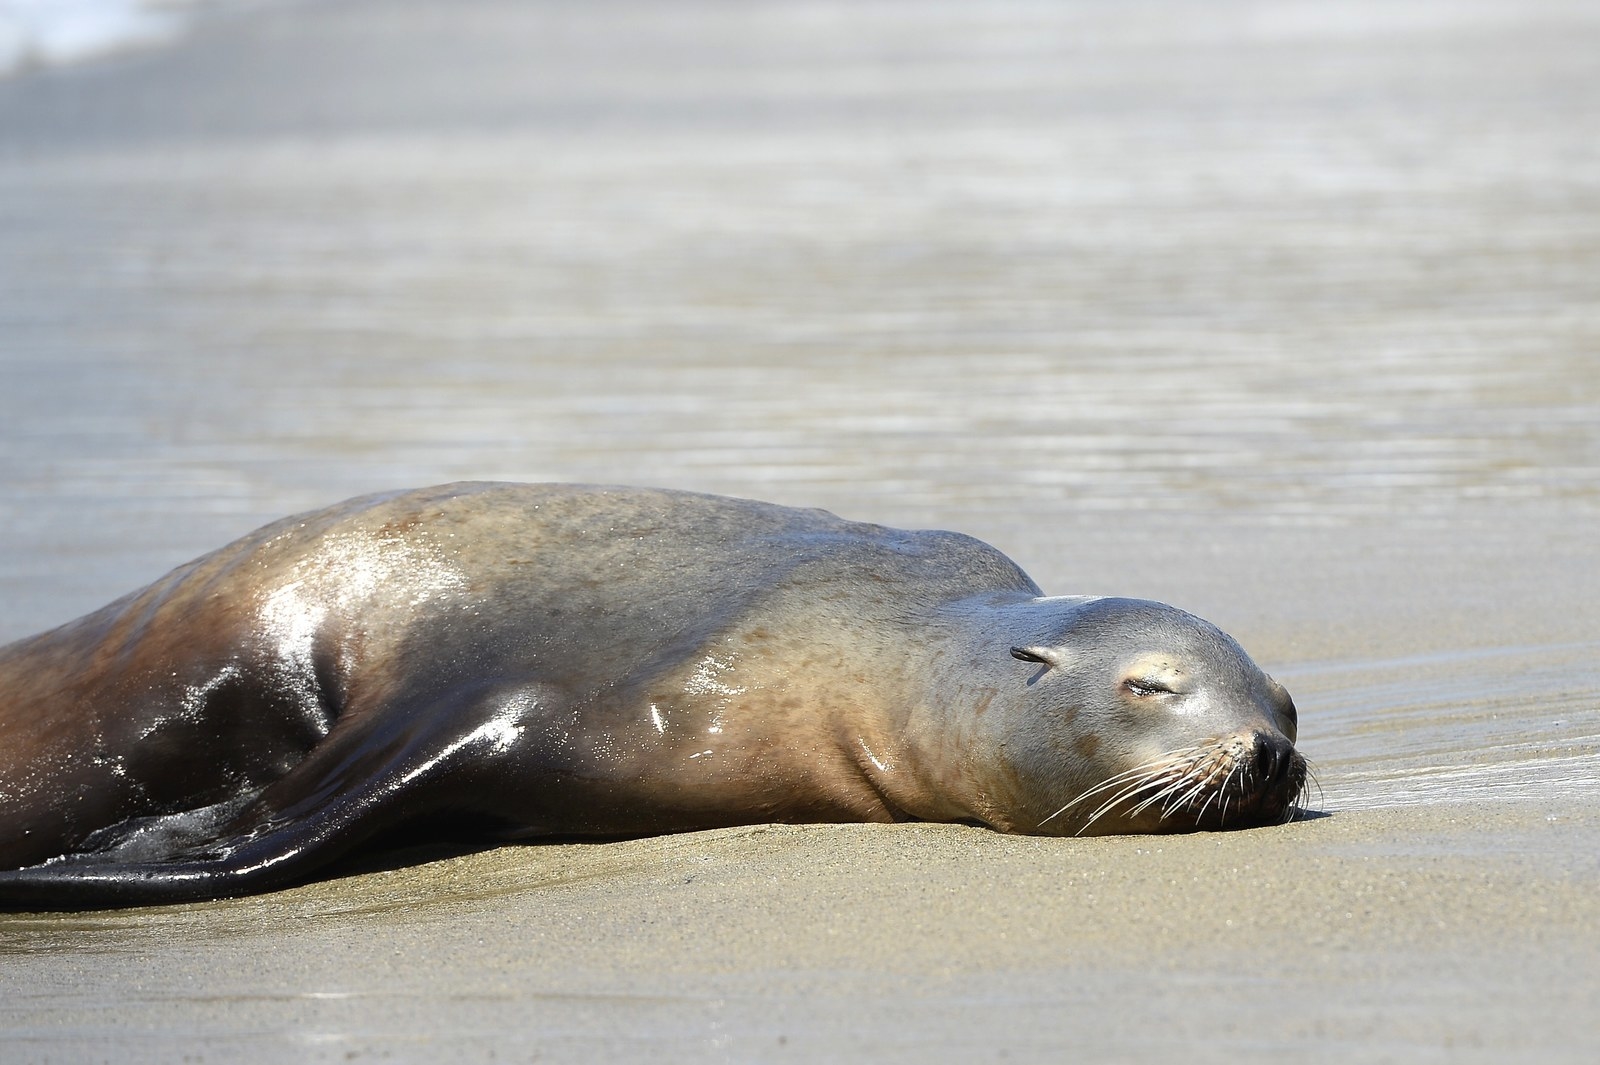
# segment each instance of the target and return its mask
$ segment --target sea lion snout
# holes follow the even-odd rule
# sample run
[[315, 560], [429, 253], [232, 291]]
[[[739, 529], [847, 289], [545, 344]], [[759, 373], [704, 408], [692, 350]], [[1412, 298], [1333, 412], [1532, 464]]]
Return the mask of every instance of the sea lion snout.
[[1292, 817], [1306, 781], [1305, 761], [1295, 749], [1297, 713], [1287, 690], [1262, 671], [1233, 639], [1211, 623], [1165, 603], [1113, 597], [1037, 597], [1009, 616], [1025, 639], [1012, 645], [1012, 657], [1043, 667], [1028, 677], [1013, 731], [1018, 737], [1045, 737], [1045, 743], [1009, 743], [1027, 784], [1017, 802], [1029, 805], [1042, 792], [1054, 799], [1033, 831], [1064, 834], [1189, 831], [1277, 823]]
[[1251, 769], [1264, 781], [1271, 782], [1278, 781], [1288, 773], [1295, 759], [1299, 757], [1292, 742], [1281, 734], [1259, 730], [1252, 733], [1250, 739], [1253, 750]]

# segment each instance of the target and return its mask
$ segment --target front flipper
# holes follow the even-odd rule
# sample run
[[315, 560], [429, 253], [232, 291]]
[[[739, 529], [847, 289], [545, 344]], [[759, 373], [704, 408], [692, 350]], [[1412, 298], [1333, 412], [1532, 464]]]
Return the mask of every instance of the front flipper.
[[260, 794], [177, 814], [139, 819], [103, 830], [86, 841], [90, 848], [22, 869], [0, 871], [0, 910], [74, 910], [202, 900], [265, 891], [302, 880], [378, 834], [419, 818], [459, 808], [473, 814], [483, 807], [461, 796], [506, 780], [500, 769], [533, 718], [549, 712], [553, 692], [538, 685], [479, 692], [466, 698], [457, 692], [417, 712], [386, 711], [334, 732], [300, 764]]

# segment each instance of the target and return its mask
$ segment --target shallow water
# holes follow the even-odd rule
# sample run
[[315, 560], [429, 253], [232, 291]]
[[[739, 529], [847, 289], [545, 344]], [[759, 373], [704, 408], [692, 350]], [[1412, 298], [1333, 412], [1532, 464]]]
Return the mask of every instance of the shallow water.
[[[671, 483], [874, 510], [907, 521], [1001, 509], [1218, 512], [1311, 524], [1548, 504], [1569, 515], [1600, 513], [1600, 152], [1587, 18], [1566, 7], [1366, 5], [1345, 16], [1224, 4], [1202, 25], [1147, 4], [1134, 11], [1028, 5], [986, 13], [946, 9], [911, 28], [892, 4], [840, 21], [808, 7], [689, 8], [669, 25], [642, 6], [602, 21], [554, 4], [496, 9], [493, 23], [404, 3], [372, 23], [361, 3], [213, 27], [187, 48], [101, 70], [26, 79], [0, 95], [9, 158], [0, 181], [7, 370], [3, 443], [16, 522], [82, 499], [157, 523], [172, 505], [257, 518], [377, 486], [478, 475]], [[276, 78], [219, 82], [196, 100], [187, 80], [235, 67]], [[449, 66], [452, 45], [478, 56], [469, 70]]]
[[[1543, 856], [1531, 867], [1561, 877], [1542, 818], [1600, 807], [1600, 584], [1592, 544], [1600, 499], [1600, 24], [1582, 3], [1211, 4], [1203, 21], [1176, 4], [680, 5], [436, 3], [323, 3], [205, 23], [170, 48], [0, 81], [0, 640], [72, 618], [271, 518], [367, 491], [467, 477], [660, 484], [829, 507], [853, 518], [967, 530], [1001, 546], [1053, 592], [1112, 592], [1170, 600], [1219, 621], [1295, 692], [1324, 808], [1371, 844], [1441, 807], [1518, 819], [1500, 835]], [[75, 925], [9, 926], [64, 990], [95, 954], [163, 957], [170, 977], [231, 933], [219, 909], [190, 931], [141, 917], [87, 941]], [[282, 1051], [282, 1017], [305, 1020], [304, 1049], [344, 990], [285, 979], [277, 992], [241, 986], [266, 1034], [250, 1053]], [[94, 982], [59, 1023], [47, 998], [17, 1008], [11, 1028], [52, 1047], [62, 1024], [93, 1046], [97, 1011], [139, 1015], [149, 1004]], [[679, 999], [608, 999], [601, 990], [540, 1014], [547, 1038], [619, 1019], [677, 1011]], [[693, 1031], [714, 1029], [723, 1001], [756, 1032], [793, 989], [742, 1006], [724, 989], [695, 997]], [[1444, 1031], [1483, 1002], [1438, 976], [1414, 1005]], [[391, 987], [315, 1053], [332, 1056], [406, 1006]], [[153, 1014], [204, 1028], [210, 1008], [174, 975]], [[1483, 844], [1429, 823], [1397, 838], [1465, 861]], [[990, 987], [1019, 1025], [1037, 1024], [1023, 978], [1004, 971]], [[1302, 1033], [1329, 1061], [1358, 1024]], [[1332, 1000], [1357, 1013], [1374, 999], [1352, 974]], [[1579, 816], [1562, 846], [1600, 851], [1593, 824]], [[1192, 979], [1245, 988], [1248, 970], [1198, 970]], [[984, 999], [956, 992], [917, 1007], [930, 1025], [950, 1001]], [[914, 1025], [880, 1033], [901, 1048]]]
[[1600, 669], [1596, 665], [1600, 642], [1535, 647], [1502, 647], [1373, 661], [1309, 664], [1278, 670], [1278, 679], [1291, 686], [1303, 704], [1315, 708], [1318, 804], [1334, 811], [1465, 801], [1594, 802], [1600, 795]]

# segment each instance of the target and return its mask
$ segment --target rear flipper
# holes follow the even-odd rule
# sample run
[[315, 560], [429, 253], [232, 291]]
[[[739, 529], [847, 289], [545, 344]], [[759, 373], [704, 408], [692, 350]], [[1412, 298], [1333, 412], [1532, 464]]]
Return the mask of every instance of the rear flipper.
[[[418, 713], [382, 712], [344, 730], [338, 728], [301, 763], [264, 792], [177, 814], [133, 820], [93, 834], [83, 850], [26, 868], [0, 871], [0, 910], [65, 910], [119, 907], [229, 897], [277, 888], [304, 879], [375, 835], [417, 818], [452, 809], [471, 776], [473, 793], [505, 778], [494, 770], [507, 760], [532, 717], [549, 712], [549, 690], [536, 686], [447, 698]], [[467, 801], [462, 808], [471, 813], [479, 804]]]

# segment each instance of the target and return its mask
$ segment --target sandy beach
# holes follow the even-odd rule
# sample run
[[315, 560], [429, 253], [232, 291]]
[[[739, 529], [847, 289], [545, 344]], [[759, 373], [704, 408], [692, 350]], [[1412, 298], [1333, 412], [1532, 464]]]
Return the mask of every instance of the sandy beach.
[[286, 892], [201, 905], [66, 915], [0, 914], [0, 1061], [1395, 1061], [1592, 1062], [1600, 1048], [1600, 73], [1600, 17], [1576, 2], [1486, 3], [1185, 4], [687, 3], [314, 0], [208, 12], [171, 44], [0, 78], [0, 640], [66, 622], [275, 517], [373, 490], [470, 478], [652, 484], [767, 499], [894, 525], [960, 529], [1000, 546], [1048, 590], [1160, 598], [1218, 622], [1294, 693], [1319, 788], [1311, 817], [1279, 828], [1173, 837], [1036, 840], [952, 825], [765, 826], [622, 842], [403, 854]]

